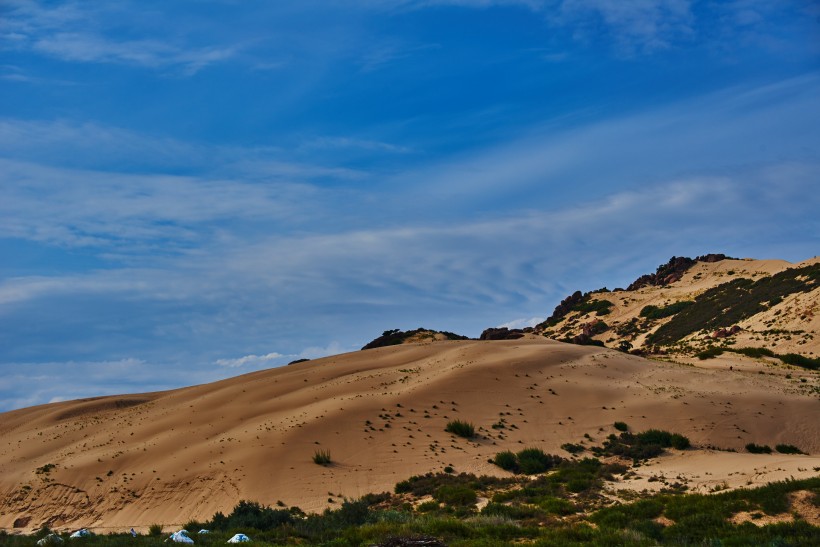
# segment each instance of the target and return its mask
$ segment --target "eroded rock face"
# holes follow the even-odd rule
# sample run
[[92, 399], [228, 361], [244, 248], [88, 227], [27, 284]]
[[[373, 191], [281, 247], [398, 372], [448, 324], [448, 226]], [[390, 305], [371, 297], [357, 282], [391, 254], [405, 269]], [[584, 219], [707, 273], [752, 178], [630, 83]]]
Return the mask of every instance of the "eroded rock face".
[[721, 253], [712, 253], [699, 256], [694, 259], [686, 257], [677, 257], [673, 256], [666, 264], [659, 266], [654, 274], [646, 274], [640, 277], [631, 284], [626, 290], [633, 291], [646, 286], [665, 286], [680, 280], [684, 273], [698, 262], [712, 263], [724, 260], [732, 260], [733, 258]]
[[489, 328], [483, 331], [479, 339], [482, 340], [512, 340], [522, 338], [525, 332], [521, 329], [509, 329], [505, 327], [500, 328]]
[[725, 338], [729, 337], [738, 333], [742, 330], [737, 324], [728, 329], [722, 328], [717, 330], [712, 333], [711, 338], [716, 339], [721, 338]]
[[673, 256], [667, 263], [658, 267], [655, 273], [651, 274], [646, 274], [640, 277], [627, 287], [627, 291], [633, 291], [648, 286], [664, 286], [679, 280], [687, 270], [696, 264], [697, 260], [686, 257], [677, 257]]
[[584, 294], [580, 291], [576, 291], [564, 299], [563, 299], [555, 309], [550, 317], [544, 322], [537, 326], [543, 327], [551, 323], [558, 322], [571, 312], [574, 307], [575, 306], [584, 299]]

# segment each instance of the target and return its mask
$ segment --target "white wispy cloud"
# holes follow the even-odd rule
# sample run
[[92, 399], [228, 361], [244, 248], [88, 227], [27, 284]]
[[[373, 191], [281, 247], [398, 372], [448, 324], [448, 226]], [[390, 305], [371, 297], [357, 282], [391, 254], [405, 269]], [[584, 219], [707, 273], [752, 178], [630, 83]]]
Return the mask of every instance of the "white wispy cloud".
[[499, 328], [520, 329], [528, 327], [533, 327], [538, 324], [544, 321], [547, 317], [542, 317], [535, 317], [514, 319], [510, 321], [498, 325]]
[[321, 136], [308, 140], [300, 146], [304, 149], [360, 149], [368, 151], [389, 152], [402, 154], [412, 152], [411, 148], [380, 141], [350, 137], [328, 136]]
[[120, 63], [152, 68], [179, 68], [180, 74], [191, 76], [208, 65], [230, 59], [240, 50], [239, 44], [198, 46], [179, 40], [179, 34], [173, 39], [166, 36], [148, 37], [151, 33], [150, 27], [143, 28], [147, 37], [136, 39], [120, 39], [113, 16], [122, 6], [102, 4], [96, 5], [80, 2], [64, 2], [53, 6], [35, 1], [10, 0], [6, 12], [5, 30], [0, 35], [0, 40], [12, 49], [35, 51], [51, 57], [72, 62]]
[[271, 353], [260, 355], [251, 354], [236, 358], [218, 359], [214, 362], [220, 366], [232, 368], [244, 367], [246, 366], [255, 368], [261, 366], [270, 365], [274, 362], [280, 361], [285, 356], [279, 353], [271, 352]]

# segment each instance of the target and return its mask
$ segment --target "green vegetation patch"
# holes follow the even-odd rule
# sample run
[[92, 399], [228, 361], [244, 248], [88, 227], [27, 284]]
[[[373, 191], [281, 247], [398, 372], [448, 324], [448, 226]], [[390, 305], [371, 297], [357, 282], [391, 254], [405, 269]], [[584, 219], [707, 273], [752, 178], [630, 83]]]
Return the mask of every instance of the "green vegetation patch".
[[593, 453], [598, 456], [618, 456], [631, 459], [637, 462], [659, 456], [663, 453], [665, 448], [674, 448], [682, 450], [690, 448], [690, 442], [688, 438], [680, 434], [654, 429], [635, 434], [624, 431], [617, 436], [613, 434], [609, 435], [603, 446], [592, 448]]
[[695, 299], [694, 303], [677, 312], [670, 321], [662, 326], [647, 339], [649, 344], [668, 345], [674, 343], [693, 333], [704, 329], [711, 330], [729, 327], [768, 308], [769, 302], [799, 292], [808, 292], [817, 287], [820, 280], [820, 263], [799, 268], [792, 268], [755, 281], [744, 278], [739, 278], [705, 291]]
[[526, 448], [516, 453], [506, 451], [498, 453], [491, 462], [508, 471], [519, 474], [531, 475], [536, 474], [543, 473], [551, 469], [563, 461], [561, 457], [544, 453], [543, 450], [536, 448]]
[[787, 444], [778, 444], [774, 447], [776, 451], [783, 454], [807, 454], [801, 450], [797, 447], [793, 445]]
[[469, 439], [475, 437], [476, 434], [474, 424], [460, 420], [452, 420], [445, 426], [445, 431], [461, 437]]
[[447, 340], [468, 340], [468, 337], [445, 331], [438, 331], [422, 328], [418, 328], [413, 330], [403, 331], [399, 329], [393, 329], [384, 331], [381, 336], [368, 343], [362, 348], [363, 350], [395, 345], [400, 345], [410, 338], [422, 333], [428, 333], [431, 337], [437, 334], [444, 335]]
[[323, 449], [319, 449], [314, 452], [313, 458], [313, 462], [319, 465], [327, 465], [332, 462], [331, 457], [330, 451]]
[[772, 450], [770, 446], [766, 445], [758, 445], [754, 443], [749, 443], [744, 447], [748, 452], [758, 454], [771, 454]]
[[661, 319], [675, 315], [684, 309], [694, 304], [692, 301], [680, 301], [664, 306], [646, 305], [639, 313], [640, 316], [648, 319]]
[[[401, 497], [378, 493], [358, 500], [343, 500], [337, 508], [309, 515], [295, 507], [276, 509], [243, 500], [227, 515], [218, 512], [211, 520], [185, 524], [196, 545], [223, 545], [237, 531], [249, 535], [255, 545], [319, 545], [341, 547], [372, 545], [403, 547], [410, 545], [492, 547], [520, 545], [551, 546], [645, 546], [660, 545], [787, 546], [820, 545], [820, 529], [796, 515], [792, 521], [759, 526], [750, 523], [732, 524], [731, 518], [742, 511], [756, 515], [778, 515], [790, 512], [792, 493], [808, 490], [815, 505], [820, 497], [820, 477], [798, 481], [782, 481], [758, 488], [711, 494], [654, 494], [630, 503], [611, 504], [595, 496], [597, 482], [607, 473], [607, 466], [594, 458], [575, 462], [565, 461], [552, 473], [491, 485], [499, 490], [479, 514], [471, 503], [478, 490], [470, 488], [469, 483], [486, 486], [481, 478], [465, 475], [458, 484], [448, 475], [431, 475], [423, 480], [442, 501], [425, 503], [415, 509]], [[83, 546], [143, 547], [160, 545], [167, 535], [158, 524], [151, 528], [153, 535], [99, 534], [81, 539]], [[53, 533], [45, 528], [32, 536], [14, 535], [0, 531], [0, 544], [12, 547], [34, 547], [37, 540]], [[572, 493], [587, 478], [593, 483], [592, 489]], [[212, 531], [208, 535], [196, 533], [201, 527]], [[61, 533], [65, 545], [75, 542]]]
[[812, 358], [793, 353], [783, 354], [778, 354], [767, 348], [746, 347], [740, 348], [722, 347], [710, 347], [695, 354], [700, 360], [710, 359], [721, 355], [725, 352], [730, 352], [744, 355], [749, 357], [756, 358], [770, 357], [778, 359], [785, 364], [796, 366], [812, 370], [820, 370], [820, 358]]
[[603, 299], [592, 299], [588, 293], [583, 300], [572, 307], [572, 310], [582, 313], [596, 313], [596, 315], [601, 316], [609, 314], [611, 309], [614, 305], [611, 301]]

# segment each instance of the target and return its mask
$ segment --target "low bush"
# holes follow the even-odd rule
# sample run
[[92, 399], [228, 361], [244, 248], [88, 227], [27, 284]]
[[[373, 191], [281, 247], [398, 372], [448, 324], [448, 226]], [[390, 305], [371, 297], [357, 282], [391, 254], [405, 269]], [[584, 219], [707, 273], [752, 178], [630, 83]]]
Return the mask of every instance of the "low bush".
[[477, 501], [477, 493], [472, 489], [463, 485], [445, 485], [438, 488], [433, 495], [434, 499], [438, 502], [453, 506], [473, 506]]
[[797, 447], [793, 445], [787, 444], [777, 444], [775, 448], [776, 451], [783, 454], [806, 454]]
[[598, 456], [619, 456], [639, 461], [655, 457], [663, 453], [665, 448], [685, 449], [690, 447], [690, 440], [682, 435], [655, 429], [651, 429], [640, 433], [634, 434], [625, 431], [618, 436], [610, 435], [601, 447], [593, 447], [592, 452]]
[[646, 306], [640, 311], [639, 315], [648, 319], [662, 319], [676, 314], [695, 303], [691, 301], [680, 301], [664, 306], [658, 307], [660, 306], [650, 305]]
[[446, 426], [445, 431], [467, 439], [475, 437], [475, 426], [471, 423], [460, 420], [452, 420]]
[[624, 432], [628, 431], [628, 425], [624, 422], [620, 421], [616, 421], [613, 425], [615, 429], [619, 431]]
[[215, 513], [211, 521], [203, 524], [206, 529], [225, 531], [242, 528], [247, 529], [270, 530], [280, 526], [294, 522], [294, 514], [288, 509], [273, 509], [255, 502], [241, 500], [227, 516], [220, 512]]
[[576, 454], [584, 452], [587, 448], [580, 444], [567, 443], [561, 444], [562, 449], [572, 454]]
[[776, 357], [776, 354], [771, 350], [767, 348], [749, 347], [745, 347], [741, 348], [727, 348], [726, 351], [730, 351], [734, 353], [745, 355], [749, 357], [755, 358], [768, 357]]
[[793, 353], [782, 355], [779, 357], [784, 363], [809, 369], [814, 370], [820, 369], [820, 358], [811, 358]]
[[331, 458], [330, 451], [322, 449], [317, 449], [313, 456], [313, 462], [319, 465], [327, 465], [331, 463]]
[[492, 462], [499, 467], [507, 471], [514, 472], [518, 469], [518, 460], [516, 456], [513, 452], [509, 451], [502, 451], [504, 452], [497, 453]]
[[544, 451], [538, 448], [526, 448], [515, 454], [509, 451], [499, 452], [491, 462], [508, 471], [520, 474], [532, 475], [546, 472], [564, 460], [559, 456], [546, 454]]
[[754, 443], [749, 443], [744, 447], [748, 452], [758, 454], [772, 454], [772, 449], [767, 445], [758, 445]]
[[614, 305], [611, 301], [603, 299], [601, 300], [594, 300], [588, 297], [585, 300], [573, 306], [572, 310], [582, 313], [590, 313], [594, 312], [599, 316], [603, 316], [610, 313], [610, 308]]
[[438, 488], [444, 485], [463, 485], [475, 490], [484, 490], [509, 484], [514, 480], [494, 477], [485, 475], [479, 476], [466, 473], [453, 474], [439, 473], [428, 473], [424, 475], [413, 476], [396, 484], [395, 489], [396, 494], [409, 493], [418, 496], [432, 495]]
[[714, 347], [710, 347], [706, 349], [695, 354], [697, 358], [701, 360], [705, 360], [713, 358], [723, 354], [724, 350], [720, 348]]

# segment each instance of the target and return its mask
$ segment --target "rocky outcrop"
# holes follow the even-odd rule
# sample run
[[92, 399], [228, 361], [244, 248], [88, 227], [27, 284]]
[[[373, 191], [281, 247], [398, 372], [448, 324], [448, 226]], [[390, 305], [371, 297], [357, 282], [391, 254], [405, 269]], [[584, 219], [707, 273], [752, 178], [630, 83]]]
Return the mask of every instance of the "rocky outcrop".
[[398, 329], [385, 330], [382, 335], [365, 345], [362, 350], [414, 342], [441, 340], [468, 340], [468, 337], [445, 331], [439, 331], [422, 328], [419, 328], [414, 330], [402, 331]]
[[694, 259], [686, 257], [677, 257], [673, 256], [666, 264], [659, 266], [654, 274], [646, 274], [640, 277], [627, 287], [626, 291], [633, 291], [648, 286], [665, 286], [680, 280], [684, 273], [698, 262], [712, 263], [724, 260], [734, 260], [723, 253], [719, 254], [712, 253], [699, 256]]
[[479, 339], [482, 340], [512, 340], [522, 338], [524, 335], [524, 330], [520, 329], [509, 329], [505, 327], [499, 328], [489, 328], [483, 331]]
[[732, 336], [738, 333], [742, 330], [738, 325], [735, 325], [730, 328], [722, 328], [715, 331], [711, 334], [711, 339], [726, 338]]
[[562, 319], [572, 311], [574, 307], [584, 299], [585, 295], [579, 291], [575, 291], [574, 293], [562, 300], [554, 310], [551, 316], [537, 326], [536, 328], [544, 328], [553, 325]]
[[626, 288], [627, 291], [633, 291], [648, 286], [664, 286], [679, 280], [687, 270], [696, 264], [696, 260], [686, 257], [677, 257], [673, 256], [666, 264], [659, 266], [654, 274], [646, 274], [641, 276]]
[[736, 258], [730, 257], [724, 254], [720, 253], [721, 254], [708, 254], [699, 256], [695, 258], [695, 261], [698, 262], [712, 263], [717, 262], [724, 260], [737, 260]]

